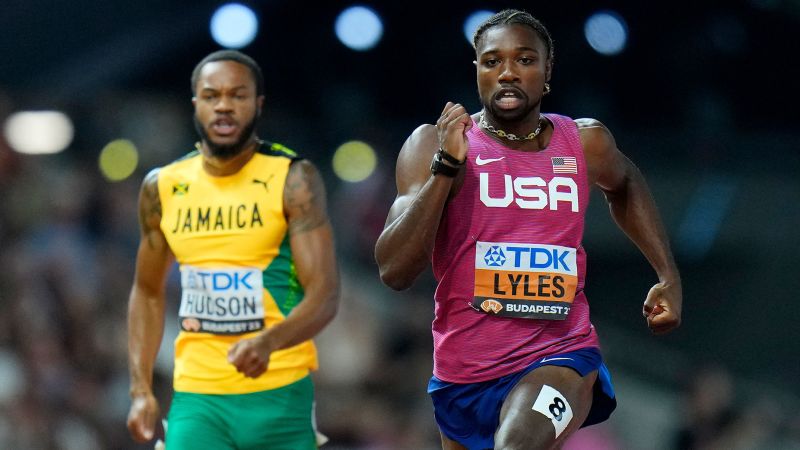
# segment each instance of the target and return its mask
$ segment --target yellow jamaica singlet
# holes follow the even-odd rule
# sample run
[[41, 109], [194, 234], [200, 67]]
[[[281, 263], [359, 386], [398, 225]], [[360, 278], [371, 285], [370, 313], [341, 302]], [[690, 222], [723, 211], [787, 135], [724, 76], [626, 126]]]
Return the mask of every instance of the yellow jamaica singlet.
[[175, 342], [174, 391], [208, 394], [242, 394], [277, 388], [297, 381], [317, 367], [316, 351], [312, 340], [271, 354], [268, 371], [256, 379], [244, 377], [227, 359], [228, 349], [238, 340], [254, 336], [262, 330], [282, 321], [303, 298], [303, 290], [297, 278], [289, 243], [288, 228], [283, 209], [284, 184], [291, 163], [298, 155], [281, 145], [262, 142], [258, 150], [239, 172], [229, 176], [213, 177], [202, 168], [202, 155], [196, 151], [161, 169], [158, 175], [158, 187], [162, 208], [161, 228], [180, 266], [182, 291], [179, 315], [181, 330]]

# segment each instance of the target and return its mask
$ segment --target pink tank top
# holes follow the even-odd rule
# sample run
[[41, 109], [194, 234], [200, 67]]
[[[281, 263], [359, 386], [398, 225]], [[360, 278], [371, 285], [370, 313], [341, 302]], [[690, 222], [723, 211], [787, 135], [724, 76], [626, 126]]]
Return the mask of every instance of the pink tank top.
[[432, 257], [433, 270], [438, 283], [435, 295], [435, 317], [432, 325], [434, 345], [434, 375], [443, 381], [465, 383], [485, 381], [519, 371], [541, 357], [588, 347], [599, 347], [597, 335], [590, 321], [588, 302], [583, 292], [586, 258], [581, 242], [589, 193], [585, 161], [576, 123], [568, 117], [552, 114], [545, 114], [555, 127], [548, 148], [538, 152], [523, 152], [507, 148], [488, 136], [474, 123], [467, 135], [469, 142], [464, 182], [459, 192], [446, 206], [436, 239]]

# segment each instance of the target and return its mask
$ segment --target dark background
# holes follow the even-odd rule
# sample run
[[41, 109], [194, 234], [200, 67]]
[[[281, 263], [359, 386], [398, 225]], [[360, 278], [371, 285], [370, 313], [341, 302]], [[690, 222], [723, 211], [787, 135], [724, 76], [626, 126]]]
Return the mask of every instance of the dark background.
[[[266, 79], [266, 108], [258, 134], [296, 149], [316, 163], [325, 176], [344, 279], [342, 313], [319, 339], [323, 369], [316, 375], [319, 424], [335, 448], [426, 448], [438, 445], [424, 386], [430, 374], [433, 279], [428, 273], [408, 292], [396, 293], [380, 285], [371, 252], [395, 193], [393, 172], [396, 155], [408, 134], [420, 123], [433, 123], [448, 99], [478, 110], [472, 47], [464, 39], [461, 22], [475, 9], [525, 8], [543, 21], [556, 41], [552, 93], [544, 100], [543, 111], [602, 120], [614, 134], [619, 147], [644, 171], [659, 205], [684, 279], [684, 325], [669, 337], [651, 337], [639, 312], [648, 289], [657, 281], [646, 261], [611, 221], [601, 196], [595, 193], [587, 217], [585, 243], [589, 256], [587, 294], [621, 401], [617, 416], [586, 439], [596, 448], [678, 448], [698, 433], [712, 436], [692, 448], [798, 448], [800, 440], [797, 292], [799, 288], [800, 164], [797, 123], [800, 2], [793, 0], [755, 0], [719, 2], [570, 1], [554, 2], [369, 2], [384, 21], [383, 39], [371, 52], [353, 52], [340, 43], [332, 30], [335, 17], [348, 2], [246, 1], [262, 21], [256, 40], [242, 50], [260, 62]], [[8, 381], [0, 396], [0, 448], [133, 448], [124, 429], [127, 399], [125, 310], [137, 243], [136, 196], [143, 174], [188, 152], [196, 139], [191, 121], [189, 74], [198, 60], [218, 47], [208, 34], [208, 20], [221, 1], [142, 1], [134, 2], [4, 0], [0, 17], [0, 122], [17, 110], [56, 109], [71, 115], [76, 135], [68, 150], [56, 155], [31, 156], [14, 153], [0, 135], [0, 326], [0, 375]], [[613, 9], [627, 21], [630, 39], [624, 53], [610, 57], [594, 52], [583, 37], [584, 20], [600, 9]], [[377, 172], [361, 183], [340, 182], [330, 169], [333, 150], [351, 138], [368, 142], [379, 155]], [[140, 150], [140, 166], [131, 178], [114, 184], [101, 177], [95, 160], [105, 144], [118, 137], [132, 140]], [[172, 310], [157, 377], [165, 412], [170, 394]], [[172, 309], [178, 297], [172, 282]]]

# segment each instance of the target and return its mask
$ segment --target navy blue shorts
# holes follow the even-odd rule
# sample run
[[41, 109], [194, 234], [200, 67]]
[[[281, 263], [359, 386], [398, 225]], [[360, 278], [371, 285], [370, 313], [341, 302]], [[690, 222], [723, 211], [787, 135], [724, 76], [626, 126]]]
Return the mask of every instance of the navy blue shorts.
[[494, 447], [494, 434], [498, 427], [501, 407], [511, 389], [527, 374], [535, 369], [544, 365], [553, 365], [573, 368], [583, 377], [597, 369], [598, 377], [595, 383], [593, 401], [589, 414], [582, 427], [591, 425], [605, 421], [616, 407], [616, 400], [609, 371], [603, 362], [599, 350], [595, 348], [586, 348], [575, 351], [551, 355], [538, 360], [519, 372], [495, 379], [476, 383], [465, 384], [449, 383], [432, 376], [428, 386], [428, 392], [433, 400], [435, 417], [442, 433], [450, 439], [460, 443], [470, 450], [490, 449]]

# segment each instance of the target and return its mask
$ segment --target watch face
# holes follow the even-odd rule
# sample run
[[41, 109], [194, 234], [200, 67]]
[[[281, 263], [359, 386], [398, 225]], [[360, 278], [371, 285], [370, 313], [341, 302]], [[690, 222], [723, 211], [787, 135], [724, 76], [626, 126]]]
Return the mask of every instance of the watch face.
[[454, 177], [457, 175], [459, 168], [457, 167], [450, 166], [442, 162], [441, 154], [436, 153], [433, 158], [431, 165], [431, 171], [433, 175], [440, 174], [449, 177]]

